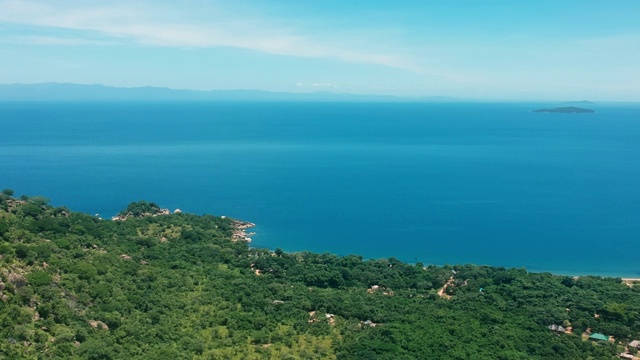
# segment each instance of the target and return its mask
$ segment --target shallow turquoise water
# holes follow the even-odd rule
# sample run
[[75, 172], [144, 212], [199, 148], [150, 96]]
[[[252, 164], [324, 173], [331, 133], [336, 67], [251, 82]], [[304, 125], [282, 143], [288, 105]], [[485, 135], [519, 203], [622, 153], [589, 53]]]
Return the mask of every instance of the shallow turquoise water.
[[635, 248], [640, 242], [640, 106], [597, 105], [595, 114], [531, 114], [534, 104], [181, 103], [0, 103], [0, 188], [13, 188], [18, 194], [45, 195], [55, 204], [108, 217], [116, 213], [131, 201], [142, 199], [190, 212], [233, 216], [258, 223], [253, 246], [345, 254], [356, 253], [368, 258], [395, 257], [407, 261], [440, 264], [472, 263], [514, 267], [568, 274], [640, 275]]

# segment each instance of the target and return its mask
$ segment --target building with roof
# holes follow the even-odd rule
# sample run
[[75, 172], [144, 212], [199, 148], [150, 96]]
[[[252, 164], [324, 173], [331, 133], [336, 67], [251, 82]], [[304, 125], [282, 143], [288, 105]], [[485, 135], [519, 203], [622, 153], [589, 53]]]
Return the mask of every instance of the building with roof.
[[554, 332], [565, 333], [566, 331], [567, 330], [563, 327], [559, 325], [553, 324], [548, 326], [548, 329], [554, 331]]
[[609, 339], [610, 338], [600, 333], [594, 333], [589, 336], [589, 340], [604, 341], [608, 341]]

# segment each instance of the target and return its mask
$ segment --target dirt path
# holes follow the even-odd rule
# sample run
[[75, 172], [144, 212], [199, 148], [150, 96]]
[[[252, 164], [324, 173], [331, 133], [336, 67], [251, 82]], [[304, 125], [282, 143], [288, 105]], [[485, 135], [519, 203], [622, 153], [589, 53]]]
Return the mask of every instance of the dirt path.
[[451, 285], [452, 285], [454, 280], [454, 276], [451, 276], [447, 282], [444, 285], [437, 293], [441, 298], [450, 299], [451, 299], [451, 296], [447, 294], [446, 293], [446, 288]]

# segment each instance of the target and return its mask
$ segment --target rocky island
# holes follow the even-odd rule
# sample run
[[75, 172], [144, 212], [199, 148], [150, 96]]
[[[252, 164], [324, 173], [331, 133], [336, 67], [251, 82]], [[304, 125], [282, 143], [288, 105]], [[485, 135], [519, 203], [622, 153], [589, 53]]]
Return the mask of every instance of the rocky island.
[[554, 108], [542, 109], [533, 110], [533, 112], [540, 113], [592, 113], [595, 111], [594, 110], [583, 108], [582, 108], [571, 106], [567, 107], [558, 107]]

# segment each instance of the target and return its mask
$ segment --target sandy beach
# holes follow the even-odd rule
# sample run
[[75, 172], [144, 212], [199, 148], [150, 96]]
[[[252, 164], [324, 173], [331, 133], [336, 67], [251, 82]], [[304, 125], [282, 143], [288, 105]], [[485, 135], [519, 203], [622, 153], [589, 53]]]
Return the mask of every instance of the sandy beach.
[[640, 282], [640, 278], [621, 278], [622, 282], [629, 286], [631, 286], [635, 285]]

